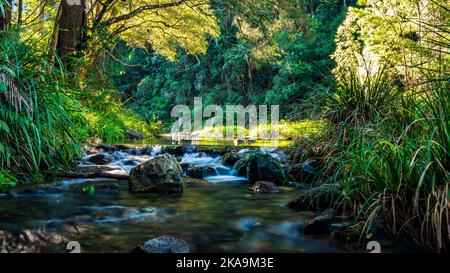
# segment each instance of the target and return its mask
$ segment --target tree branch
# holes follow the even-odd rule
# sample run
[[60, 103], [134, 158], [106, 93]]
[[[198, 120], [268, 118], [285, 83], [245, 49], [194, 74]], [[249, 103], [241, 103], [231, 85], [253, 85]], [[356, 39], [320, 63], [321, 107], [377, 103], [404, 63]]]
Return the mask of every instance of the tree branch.
[[138, 8], [130, 12], [130, 13], [115, 17], [108, 20], [102, 23], [102, 25], [107, 26], [114, 24], [118, 22], [130, 19], [135, 16], [144, 11], [156, 9], [159, 9], [172, 7], [179, 6], [187, 2], [189, 0], [179, 0], [175, 2], [149, 5], [145, 5]]

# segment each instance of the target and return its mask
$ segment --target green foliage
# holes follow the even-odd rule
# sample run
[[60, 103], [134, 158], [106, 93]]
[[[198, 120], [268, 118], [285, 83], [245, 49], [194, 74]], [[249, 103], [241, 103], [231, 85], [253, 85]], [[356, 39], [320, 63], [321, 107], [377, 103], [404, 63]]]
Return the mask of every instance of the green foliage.
[[442, 74], [424, 70], [421, 75], [427, 84], [417, 85], [399, 92], [392, 82], [386, 79], [390, 72], [382, 71], [361, 79], [354, 75], [349, 78], [338, 77], [340, 82], [334, 94], [325, 97], [325, 114], [334, 124], [327, 135], [334, 135], [331, 142], [325, 143], [330, 147], [322, 151], [324, 167], [321, 173], [325, 183], [316, 194], [317, 198], [334, 194], [333, 204], [337, 207], [357, 214], [359, 220], [363, 220], [363, 234], [369, 238], [375, 223], [381, 216], [385, 223], [385, 228], [393, 234], [409, 236], [421, 245], [436, 251], [448, 251], [449, 241], [447, 236], [450, 231], [445, 225], [448, 218], [448, 203], [450, 179], [449, 160], [450, 131], [449, 114], [450, 105], [449, 88], [449, 80], [442, 80]]
[[0, 168], [10, 170], [16, 173], [26, 173], [30, 174], [42, 171], [56, 171], [64, 169], [71, 165], [79, 154], [79, 150], [76, 140], [77, 134], [74, 126], [72, 113], [68, 109], [73, 100], [68, 94], [65, 85], [64, 74], [54, 68], [53, 64], [46, 61], [46, 57], [40, 54], [32, 40], [19, 41], [19, 33], [12, 31], [10, 32], [2, 32], [0, 42]]
[[275, 5], [269, 1], [214, 1], [213, 6], [221, 32], [219, 37], [207, 37], [208, 46], [205, 55], [193, 55], [178, 47], [177, 53], [178, 59], [174, 61], [158, 54], [150, 46], [146, 52], [121, 46], [115, 49], [116, 55], [124, 56], [121, 61], [132, 66], [118, 65], [110, 74], [115, 86], [131, 97], [130, 104], [133, 109], [147, 119], [155, 116], [171, 125], [170, 112], [173, 106], [179, 104], [192, 105], [194, 96], [202, 96], [205, 104], [217, 104], [223, 106], [227, 104], [281, 104], [282, 114], [289, 118], [300, 118], [297, 105], [311, 94], [325, 88], [333, 63], [329, 56], [334, 49], [333, 36], [345, 13], [345, 9], [339, 1], [318, 2], [312, 7], [293, 1], [288, 1]]
[[[446, 84], [422, 97], [408, 104], [414, 108], [408, 110], [413, 112], [415, 119], [412, 123], [404, 123], [402, 116], [391, 111], [387, 112], [384, 120], [355, 127], [342, 124], [336, 142], [340, 151], [327, 159], [324, 170], [329, 185], [336, 185], [342, 191], [335, 205], [347, 208], [357, 208], [357, 213], [366, 221], [365, 232], [370, 233], [373, 223], [382, 214], [387, 222], [387, 228], [394, 234], [408, 234], [425, 246], [442, 251], [449, 242], [445, 239], [446, 229], [441, 229], [447, 216], [448, 188], [450, 183], [449, 152], [450, 129], [448, 111], [450, 105], [448, 84]], [[330, 190], [334, 188], [325, 188], [324, 194]]]
[[127, 136], [127, 129], [133, 129], [141, 133], [146, 137], [152, 137], [159, 133], [161, 127], [161, 123], [155, 120], [146, 122], [139, 116], [131, 110], [125, 107], [117, 96], [117, 92], [113, 90], [104, 89], [99, 91], [87, 90], [83, 90], [83, 96], [79, 95], [77, 96], [80, 101], [79, 106], [79, 114], [86, 122], [85, 126], [79, 126], [79, 132], [82, 136], [82, 140], [86, 142], [89, 137], [96, 137], [105, 141], [124, 140]]
[[345, 71], [337, 75], [338, 80], [333, 89], [336, 90], [332, 93], [326, 93], [323, 99], [325, 113], [325, 117], [336, 123], [345, 122], [348, 124], [361, 124], [371, 122], [378, 118], [378, 114], [387, 108], [392, 107], [398, 102], [398, 98], [402, 96], [397, 87], [389, 83], [386, 78], [386, 71], [383, 69], [371, 75], [365, 73], [361, 75], [351, 71]]
[[9, 171], [1, 170], [0, 171], [0, 191], [4, 191], [16, 186], [18, 183], [18, 182], [17, 178], [12, 175]]
[[[258, 136], [260, 136], [265, 132], [266, 134], [270, 134], [272, 130], [277, 130], [279, 135], [279, 139], [291, 139], [289, 140], [300, 138], [314, 138], [319, 136], [325, 132], [326, 128], [326, 123], [321, 120], [311, 120], [306, 119], [302, 120], [296, 121], [281, 120], [279, 124], [273, 125], [269, 123], [264, 126], [257, 126], [256, 131]], [[202, 136], [212, 136], [221, 135], [225, 136], [228, 128], [230, 127], [224, 126], [216, 126], [212, 127], [206, 127], [200, 132]], [[246, 128], [234, 125], [232, 129], [235, 135], [241, 134], [246, 137], [250, 137], [250, 131], [248, 127]]]

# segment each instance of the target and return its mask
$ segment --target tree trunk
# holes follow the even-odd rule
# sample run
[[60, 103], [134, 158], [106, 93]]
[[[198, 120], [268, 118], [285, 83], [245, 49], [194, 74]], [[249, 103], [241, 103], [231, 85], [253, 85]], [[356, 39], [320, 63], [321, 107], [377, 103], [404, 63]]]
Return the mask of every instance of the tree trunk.
[[56, 52], [62, 61], [68, 71], [72, 71], [71, 58], [76, 57], [80, 57], [81, 51], [84, 47], [86, 35], [85, 36], [86, 24], [86, 10], [85, 0], [62, 0], [60, 4], [60, 12], [56, 28], [57, 28], [56, 45]]
[[5, 29], [5, 28], [11, 24], [11, 14], [12, 4], [12, 0], [3, 0], [2, 2], [3, 8], [3, 12], [0, 11], [0, 31]]
[[22, 22], [23, 5], [23, 0], [18, 0], [17, 22], [17, 25], [20, 26]]

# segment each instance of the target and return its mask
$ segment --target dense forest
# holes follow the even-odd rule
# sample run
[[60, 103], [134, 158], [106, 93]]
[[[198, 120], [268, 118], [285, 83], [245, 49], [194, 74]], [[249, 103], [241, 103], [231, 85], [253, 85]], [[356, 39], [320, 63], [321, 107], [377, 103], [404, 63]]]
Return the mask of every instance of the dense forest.
[[[450, 248], [450, 95], [450, 4], [442, 0], [96, 0], [0, 0], [0, 194], [24, 185], [40, 185], [56, 181], [64, 174], [75, 171], [88, 146], [121, 143], [130, 139], [156, 139], [168, 132], [176, 119], [171, 116], [172, 107], [181, 104], [193, 106], [194, 97], [202, 97], [204, 105], [280, 105], [280, 138], [291, 141], [284, 151], [289, 159], [282, 163], [282, 185], [302, 189], [290, 206], [298, 210], [322, 210], [332, 208], [337, 214], [351, 216], [352, 222], [341, 235], [345, 244], [358, 245], [381, 232], [426, 251], [447, 252]], [[244, 174], [251, 183], [254, 164], [258, 164], [260, 155], [252, 153], [241, 161], [247, 168]], [[314, 168], [313, 178], [303, 174]], [[241, 156], [234, 153], [221, 161]]]

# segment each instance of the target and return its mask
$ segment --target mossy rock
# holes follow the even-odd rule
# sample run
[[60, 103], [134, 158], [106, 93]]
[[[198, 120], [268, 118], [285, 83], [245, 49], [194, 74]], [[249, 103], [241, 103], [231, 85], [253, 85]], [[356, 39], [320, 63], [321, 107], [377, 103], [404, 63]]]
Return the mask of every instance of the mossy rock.
[[252, 185], [258, 181], [267, 181], [275, 183], [277, 185], [283, 185], [286, 180], [284, 172], [278, 160], [273, 157], [269, 154], [265, 153], [255, 153], [250, 155], [246, 160], [247, 164], [246, 172], [248, 181]]
[[212, 176], [216, 175], [216, 171], [213, 167], [209, 166], [194, 166], [187, 169], [186, 174], [187, 176], [200, 179], [208, 176]]
[[241, 155], [235, 152], [230, 152], [232, 153], [228, 153], [222, 156], [221, 161], [223, 165], [232, 167], [233, 165], [234, 167], [235, 163], [241, 159]]
[[146, 162], [139, 165], [132, 169], [130, 173], [129, 184], [129, 190], [132, 192], [150, 192], [173, 193], [182, 193], [184, 187], [181, 179], [182, 175], [182, 169], [174, 156], [168, 154], [164, 154], [151, 159]]

